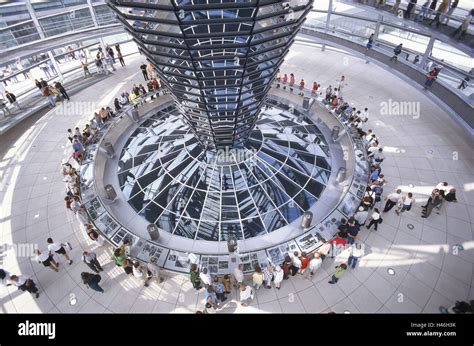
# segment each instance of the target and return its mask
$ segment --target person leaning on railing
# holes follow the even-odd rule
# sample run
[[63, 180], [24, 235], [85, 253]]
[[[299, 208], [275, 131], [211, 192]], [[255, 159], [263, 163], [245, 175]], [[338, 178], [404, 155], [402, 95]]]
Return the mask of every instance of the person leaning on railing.
[[459, 40], [463, 38], [466, 34], [469, 27], [471, 21], [472, 21], [474, 14], [474, 9], [471, 9], [471, 10], [467, 16], [465, 18], [460, 26], [453, 32], [451, 36], [455, 38], [458, 33], [462, 33], [461, 34], [458, 39]]

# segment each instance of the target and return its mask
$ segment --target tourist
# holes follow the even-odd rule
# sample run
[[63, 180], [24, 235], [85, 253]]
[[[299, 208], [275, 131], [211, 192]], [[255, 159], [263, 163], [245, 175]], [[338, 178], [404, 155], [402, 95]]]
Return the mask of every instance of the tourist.
[[295, 77], [293, 73], [290, 73], [290, 78], [289, 82], [290, 92], [293, 92], [293, 87], [295, 83]]
[[234, 281], [235, 279], [234, 287], [238, 288], [243, 283], [244, 277], [243, 268], [243, 264], [239, 264], [234, 270], [233, 273]]
[[51, 108], [54, 108], [56, 104], [56, 99], [50, 91], [51, 90], [47, 87], [43, 87], [42, 90], [43, 96], [46, 97], [47, 97], [49, 104]]
[[285, 280], [289, 279], [289, 277], [291, 273], [291, 267], [293, 262], [290, 256], [286, 254], [285, 259], [281, 267], [283, 267], [282, 268], [284, 275], [283, 279]]
[[313, 96], [316, 95], [318, 90], [320, 86], [317, 82], [313, 82], [312, 89], [312, 94]]
[[103, 269], [100, 264], [95, 253], [91, 251], [89, 252], [84, 250], [83, 254], [82, 259], [85, 264], [91, 269], [95, 272], [98, 273], [103, 270]]
[[414, 20], [417, 21], [422, 21], [426, 18], [428, 11], [428, 7], [430, 3], [431, 0], [426, 0], [424, 4], [422, 6], [418, 14], [416, 15]]
[[161, 275], [161, 271], [158, 265], [158, 261], [157, 257], [153, 256], [149, 257], [149, 261], [146, 266], [146, 276], [145, 287], [148, 287], [151, 280], [156, 279], [161, 283], [165, 280], [164, 279]]
[[124, 254], [128, 256], [129, 256], [130, 252], [130, 240], [129, 238], [125, 238], [124, 240], [123, 238], [121, 245], [117, 248]]
[[118, 51], [117, 53], [117, 57], [123, 68], [125, 65], [125, 64], [122, 53], [120, 52], [122, 51]]
[[4, 270], [5, 269], [0, 269], [0, 278], [2, 285], [7, 286], [9, 285], [8, 282], [10, 278], [10, 273]]
[[145, 81], [148, 81], [149, 77], [148, 76], [147, 70], [147, 66], [144, 62], [141, 66], [140, 64], [140, 68], [142, 72], [143, 78], [144, 76]]
[[273, 269], [271, 265], [272, 264], [268, 264], [262, 271], [263, 276], [264, 280], [264, 287], [268, 289], [272, 288], [271, 287], [271, 283], [273, 279], [274, 274], [273, 273]]
[[50, 267], [53, 271], [58, 272], [58, 263], [54, 260], [53, 256], [48, 253], [50, 252], [41, 252], [40, 250], [36, 250], [36, 255], [35, 259], [38, 263], [42, 263], [45, 267]]
[[425, 90], [426, 90], [432, 87], [433, 84], [437, 77], [439, 71], [438, 70], [435, 66], [426, 76], [426, 79], [424, 85]]
[[255, 265], [254, 269], [255, 271], [252, 276], [253, 284], [254, 287], [258, 290], [264, 281], [264, 276], [260, 267], [261, 266]]
[[470, 77], [468, 76], [466, 76], [461, 82], [459, 86], [457, 88], [461, 90], [467, 89], [466, 88], [468, 85], [469, 80], [470, 82]]
[[390, 10], [393, 14], [398, 15], [399, 6], [401, 2], [401, 0], [395, 0], [395, 2], [393, 6]]
[[300, 96], [304, 96], [303, 89], [304, 91], [305, 84], [304, 79], [301, 79], [299, 86], [299, 90], [300, 90], [298, 94]]
[[422, 213], [422, 217], [425, 218], [429, 217], [432, 211], [435, 207], [441, 208], [444, 198], [445, 195], [444, 190], [437, 190], [437, 191], [431, 199], [423, 209]]
[[403, 44], [401, 43], [395, 47], [393, 51], [394, 53], [394, 54], [390, 59], [390, 61], [395, 61], [393, 62], [397, 63], [398, 57], [398, 55], [402, 52], [402, 48]]
[[375, 232], [376, 231], [377, 231], [377, 225], [383, 222], [383, 219], [382, 219], [378, 208], [374, 208], [374, 209], [369, 222], [366, 228], [369, 229], [374, 225]]
[[350, 245], [354, 243], [360, 230], [360, 226], [357, 224], [355, 218], [351, 217], [348, 222], [347, 235], [348, 235], [347, 240], [347, 245], [348, 243]]
[[456, 190], [455, 188], [451, 188], [447, 194], [446, 194], [444, 199], [449, 202], [457, 202], [456, 195]]
[[6, 90], [5, 91], [5, 95], [7, 99], [12, 106], [14, 106], [20, 110], [21, 110], [21, 108], [18, 103], [17, 100], [16, 96], [12, 93]]
[[98, 283], [100, 282], [101, 278], [100, 274], [95, 274], [84, 272], [81, 273], [81, 278], [83, 282], [87, 287], [99, 292], [104, 293], [104, 290], [100, 287]]
[[410, 19], [412, 12], [414, 9], [417, 2], [417, 0], [409, 0], [409, 5], [408, 3], [407, 8], [405, 12], [404, 17], [406, 19]]
[[201, 282], [203, 283], [205, 287], [206, 287], [212, 284], [212, 279], [209, 273], [208, 274], [208, 270], [205, 266], [205, 268], [203, 268], [200, 274], [199, 274]]
[[38, 298], [39, 298], [39, 293], [35, 283], [29, 276], [25, 275], [11, 275], [9, 280], [14, 286], [18, 287], [19, 290], [26, 291], [33, 294]]
[[284, 74], [284, 77], [282, 78], [283, 90], [286, 90], [286, 85], [288, 81], [288, 77], [287, 74]]
[[114, 250], [113, 256], [112, 258], [117, 266], [122, 267], [125, 260], [126, 260], [127, 256], [123, 253], [122, 252], [120, 248], [118, 248]]
[[[450, 5], [449, 9], [446, 14], [443, 14], [440, 19], [440, 23], [446, 25], [448, 24], [452, 16], [454, 11], [457, 7], [459, 2], [459, 0], [453, 0]], [[446, 22], [443, 21], [447, 20], [446, 21]]]
[[253, 300], [254, 296], [253, 290], [251, 286], [247, 286], [243, 284], [241, 284], [240, 287], [240, 301], [242, 306], [248, 306], [251, 301]]
[[301, 254], [301, 256], [299, 257], [301, 264], [300, 270], [300, 274], [302, 275], [304, 274], [306, 269], [308, 265], [310, 260], [306, 253], [306, 252], [303, 251]]
[[439, 190], [443, 190], [446, 194], [448, 192], [449, 184], [448, 182], [444, 181], [445, 182], [440, 182], [435, 188]]
[[471, 21], [472, 21], [474, 14], [474, 9], [471, 9], [467, 16], [465, 18], [462, 23], [451, 35], [452, 37], [456, 37], [459, 33], [461, 33], [458, 39], [459, 40], [460, 40], [465, 36], [467, 32]]
[[126, 258], [123, 262], [122, 267], [127, 275], [130, 275], [134, 273], [134, 269], [133, 262], [131, 260], [127, 259]]
[[53, 256], [53, 252], [63, 255], [68, 261], [69, 265], [71, 265], [73, 261], [70, 259], [65, 247], [67, 247], [71, 250], [71, 247], [69, 243], [57, 243], [53, 242], [52, 237], [47, 239], [49, 254]]
[[142, 266], [139, 261], [135, 261], [133, 264], [132, 272], [134, 276], [135, 277], [139, 279], [144, 281], [144, 285], [147, 286], [147, 277], [146, 277], [144, 268]]
[[208, 286], [211, 287], [212, 287], [216, 295], [217, 299], [223, 302], [227, 299], [225, 296], [225, 286], [220, 282], [218, 277], [217, 276], [213, 278], [212, 286]]
[[273, 270], [274, 282], [276, 288], [279, 289], [280, 289], [281, 285], [282, 280], [283, 282], [284, 277], [284, 273], [280, 265], [275, 265]]
[[59, 91], [63, 96], [63, 97], [69, 101], [70, 100], [69, 96], [66, 91], [66, 90], [62, 84], [58, 81], [54, 84], [54, 86], [55, 88], [59, 90]]
[[347, 268], [347, 265], [343, 263], [338, 266], [335, 267], [336, 269], [335, 273], [332, 275], [331, 279], [332, 280], [327, 283], [333, 284], [337, 283], [339, 279], [343, 276]]
[[374, 34], [372, 33], [369, 37], [368, 41], [366, 45], [366, 51], [367, 51], [373, 47], [374, 38]]
[[197, 264], [193, 263], [190, 268], [190, 280], [194, 288], [194, 289], [198, 290], [201, 289], [201, 284], [200, 275]]
[[226, 274], [222, 277], [221, 281], [224, 286], [224, 293], [226, 294], [230, 294], [231, 292], [232, 283], [231, 280], [231, 275], [227, 274]]
[[398, 215], [399, 215], [405, 211], [409, 211], [414, 201], [413, 195], [411, 192], [406, 195], [408, 196], [403, 196], [401, 200], [399, 201], [399, 205], [395, 211], [397, 214]]
[[389, 194], [385, 199], [386, 202], [383, 212], [387, 212], [391, 210], [397, 203], [402, 197], [401, 192], [402, 194], [402, 190], [401, 189], [397, 189], [396, 192]]
[[302, 262], [299, 257], [299, 255], [297, 251], [296, 250], [293, 254], [292, 259], [292, 265], [290, 268], [292, 276], [295, 276], [296, 274], [296, 273], [300, 272], [302, 266]]
[[91, 77], [92, 75], [89, 70], [88, 67], [87, 63], [81, 62], [84, 73], [84, 78]]
[[364, 254], [364, 247], [360, 243], [356, 243], [351, 246], [350, 250], [350, 254], [348, 260], [348, 265], [352, 267], [353, 270], [356, 266], [359, 260]]
[[364, 206], [360, 206], [357, 213], [354, 216], [354, 218], [356, 222], [359, 226], [365, 225], [368, 215], [368, 211]]
[[321, 267], [322, 263], [322, 259], [320, 253], [315, 253], [314, 256], [309, 263], [309, 269], [310, 277], [312, 278], [317, 270]]
[[216, 294], [212, 285], [210, 285], [206, 287], [205, 294], [206, 306], [210, 305], [213, 309], [217, 309], [218, 305], [217, 295]]
[[331, 246], [331, 258], [333, 258], [339, 255], [344, 250], [347, 243], [348, 234], [344, 231], [339, 231], [335, 237], [328, 242]]
[[444, 18], [445, 13], [447, 10], [449, 5], [449, 1], [451, 0], [442, 0], [441, 4], [439, 5], [438, 9], [434, 18], [429, 24], [432, 25], [435, 21], [436, 23], [436, 27], [438, 28], [440, 24], [440, 17], [442, 17]]
[[281, 77], [281, 73], [280, 69], [278, 69], [276, 75], [277, 88], [280, 88]]

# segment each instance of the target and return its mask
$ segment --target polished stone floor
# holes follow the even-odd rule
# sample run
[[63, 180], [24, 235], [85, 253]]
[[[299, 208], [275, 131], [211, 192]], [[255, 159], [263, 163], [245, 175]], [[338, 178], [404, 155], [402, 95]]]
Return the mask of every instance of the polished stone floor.
[[[387, 181], [386, 194], [399, 187], [405, 192], [413, 191], [416, 199], [415, 206], [400, 217], [393, 212], [386, 214], [378, 232], [362, 230], [361, 238], [369, 250], [356, 269], [348, 271], [336, 286], [327, 283], [335, 265], [346, 260], [348, 253], [343, 253], [334, 260], [327, 259], [312, 280], [297, 276], [283, 282], [281, 290], [260, 288], [250, 306], [244, 308], [237, 303], [235, 290], [219, 312], [268, 313], [320, 312], [383, 313], [414, 312], [437, 313], [440, 305], [450, 306], [457, 300], [474, 299], [473, 279], [474, 247], [474, 158], [472, 154], [473, 139], [421, 90], [415, 88], [384, 70], [357, 58], [328, 50], [324, 52], [310, 45], [295, 43], [282, 68], [283, 73], [295, 73], [298, 82], [302, 76], [308, 85], [315, 80], [324, 87], [337, 84], [341, 74], [347, 78], [342, 94], [357, 107], [370, 107], [369, 125], [381, 139], [386, 158], [382, 166]], [[196, 292], [186, 276], [168, 274], [161, 285], [155, 282], [146, 288], [135, 278], [126, 276], [111, 260], [110, 246], [99, 247], [88, 240], [78, 226], [75, 216], [65, 209], [63, 198], [65, 193], [60, 170], [61, 160], [66, 159], [70, 152], [65, 129], [84, 125], [92, 116], [91, 112], [67, 112], [67, 108], [57, 109], [43, 116], [32, 117], [0, 137], [0, 244], [38, 243], [40, 249], [46, 249], [46, 238], [72, 242], [74, 263], [70, 266], [60, 258], [60, 272], [56, 273], [26, 257], [7, 255], [3, 257], [1, 266], [13, 274], [22, 273], [33, 276], [42, 292], [39, 299], [10, 287], [0, 286], [0, 308], [2, 312], [64, 312], [68, 313], [83, 312], [112, 313], [122, 312], [193, 312], [204, 307], [204, 291]], [[114, 97], [134, 83], [143, 81], [138, 67], [142, 62], [141, 57], [134, 57], [125, 68], [118, 69], [115, 75], [76, 94], [71, 102], [96, 102], [95, 107], [111, 104]], [[459, 203], [447, 203], [438, 216], [435, 212], [427, 219], [420, 218], [420, 207], [436, 184], [445, 180], [456, 186]], [[94, 249], [104, 267], [101, 285], [105, 291], [104, 295], [88, 289], [80, 282], [80, 272], [90, 270], [80, 259], [83, 249]], [[410, 114], [395, 114], [395, 108], [385, 112], [389, 103], [414, 101]], [[75, 305], [69, 304], [72, 295], [78, 299]], [[388, 268], [394, 269], [395, 275], [388, 275]], [[463, 249], [458, 251], [457, 244], [461, 244]]]

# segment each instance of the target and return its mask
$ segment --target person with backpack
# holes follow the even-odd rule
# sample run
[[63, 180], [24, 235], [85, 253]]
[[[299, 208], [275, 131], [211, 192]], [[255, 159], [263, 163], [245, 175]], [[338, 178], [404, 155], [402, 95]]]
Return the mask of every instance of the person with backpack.
[[390, 61], [395, 61], [393, 62], [397, 63], [398, 57], [398, 55], [400, 55], [402, 51], [402, 43], [401, 43], [395, 47], [393, 51], [394, 53], [394, 54], [390, 59]]
[[104, 290], [100, 287], [98, 283], [100, 282], [101, 278], [102, 277], [98, 274], [89, 273], [85, 272], [81, 272], [81, 278], [83, 282], [87, 287], [92, 289], [98, 292], [104, 293]]
[[55, 88], [59, 90], [59, 91], [63, 96], [63, 97], [69, 101], [70, 100], [69, 96], [66, 91], [63, 85], [58, 81], [57, 81], [54, 86]]

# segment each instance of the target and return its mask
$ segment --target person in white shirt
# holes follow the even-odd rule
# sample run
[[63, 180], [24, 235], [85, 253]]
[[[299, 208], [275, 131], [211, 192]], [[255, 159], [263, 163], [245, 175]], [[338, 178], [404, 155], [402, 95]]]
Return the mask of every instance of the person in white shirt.
[[247, 286], [243, 284], [241, 284], [240, 287], [240, 297], [241, 305], [244, 306], [248, 306], [250, 301], [253, 300], [254, 296], [253, 290], [251, 286]]
[[50, 252], [43, 252], [43, 254], [40, 250], [36, 250], [36, 255], [35, 259], [38, 263], [42, 263], [45, 267], [49, 267], [54, 271], [58, 272], [58, 263], [54, 260], [53, 256], [48, 253]]
[[84, 251], [83, 254], [82, 259], [85, 264], [95, 272], [98, 273], [101, 271], [103, 271], [103, 269], [100, 264], [95, 253], [94, 252], [90, 252]]
[[29, 292], [33, 294], [35, 294], [36, 298], [39, 298], [39, 294], [38, 289], [35, 283], [29, 276], [25, 275], [11, 275], [10, 280], [11, 284], [15, 286], [20, 290]]
[[374, 228], [376, 232], [377, 231], [377, 227], [379, 223], [381, 223], [382, 218], [381, 217], [379, 209], [375, 208], [374, 208], [369, 224], [365, 227], [368, 229], [370, 229], [374, 224]]
[[200, 274], [200, 277], [201, 281], [204, 285], [206, 287], [212, 284], [212, 279], [209, 273], [207, 268], [203, 268]]
[[446, 195], [449, 191], [449, 186], [448, 182], [440, 182], [436, 187], [436, 189], [440, 190], [444, 190]]
[[146, 276], [140, 262], [136, 261], [133, 264], [132, 271], [133, 275], [137, 278], [143, 280], [146, 285]]
[[367, 219], [368, 215], [368, 211], [362, 206], [360, 206], [357, 213], [354, 215], [354, 219], [355, 219], [359, 226], [364, 225]]
[[368, 108], [364, 108], [363, 112], [362, 110], [362, 114], [361, 118], [364, 123], [366, 123], [368, 121], [369, 113]]
[[65, 249], [66, 244], [58, 243], [53, 242], [52, 238], [48, 238], [47, 240], [49, 253], [51, 255], [53, 255], [53, 251], [54, 252], [58, 254], [62, 254], [68, 261], [69, 265], [71, 265], [73, 261], [70, 259]]
[[373, 144], [367, 149], [368, 157], [373, 157], [377, 151], [379, 151], [380, 148], [375, 144]]
[[315, 253], [313, 258], [309, 263], [309, 269], [310, 277], [313, 277], [314, 273], [319, 269], [322, 263], [322, 260], [319, 253]]
[[373, 156], [375, 162], [380, 164], [381, 163], [382, 163], [385, 158], [384, 154], [383, 153], [383, 148], [379, 148], [378, 151], [375, 152]]
[[238, 288], [242, 284], [244, 279], [243, 266], [241, 263], [237, 268], [234, 269], [233, 275], [235, 280], [234, 287]]
[[275, 287], [278, 289], [280, 289], [281, 283], [282, 282], [284, 277], [284, 273], [280, 265], [276, 265], [273, 270], [274, 280]]
[[409, 211], [414, 201], [413, 195], [411, 192], [407, 194], [407, 196], [402, 197], [402, 198], [398, 203], [397, 209], [395, 210], [398, 216], [399, 214], [405, 211]]
[[292, 265], [290, 266], [291, 274], [293, 277], [299, 271], [302, 265], [301, 261], [298, 256], [299, 255], [297, 251], [295, 251], [292, 256], [290, 253], [290, 257], [292, 257]]
[[348, 260], [348, 266], [352, 267], [352, 269], [354, 269], [359, 259], [363, 256], [365, 252], [364, 250], [364, 246], [359, 243], [354, 243], [350, 249], [350, 254]]
[[151, 256], [147, 265], [147, 277], [145, 285], [145, 287], [149, 286], [149, 282], [154, 278], [156, 278], [160, 283], [164, 281], [164, 277], [161, 277], [161, 272], [159, 267], [157, 264], [158, 260], [155, 256]]
[[385, 199], [386, 203], [383, 212], [387, 212], [391, 210], [397, 203], [402, 197], [401, 192], [402, 194], [402, 190], [401, 189], [397, 189], [396, 192], [389, 194]]

